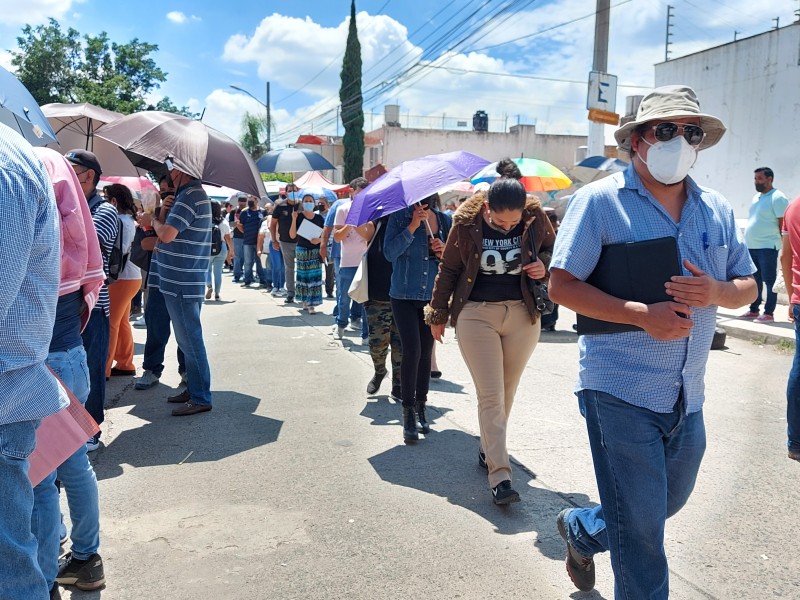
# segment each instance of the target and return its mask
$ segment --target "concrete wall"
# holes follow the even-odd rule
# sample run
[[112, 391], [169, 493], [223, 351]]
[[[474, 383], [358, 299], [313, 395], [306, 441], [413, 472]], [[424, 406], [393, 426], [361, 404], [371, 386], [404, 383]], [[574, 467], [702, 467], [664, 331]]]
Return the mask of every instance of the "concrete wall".
[[719, 190], [728, 198], [739, 218], [745, 218], [754, 193], [753, 170], [761, 166], [771, 167], [775, 172], [774, 185], [792, 199], [800, 195], [800, 22], [793, 25], [656, 65], [655, 80], [657, 86], [682, 83], [690, 85], [696, 90], [703, 111], [721, 118], [728, 130], [718, 145], [701, 153], [692, 175], [700, 184]]
[[586, 137], [567, 135], [551, 135], [537, 134], [533, 125], [521, 125], [511, 127], [508, 133], [488, 132], [484, 133], [426, 129], [411, 129], [399, 127], [384, 127], [368, 134], [384, 142], [373, 155], [378, 154], [377, 160], [370, 161], [369, 148], [365, 153], [365, 168], [370, 168], [372, 162], [382, 162], [387, 168], [391, 168], [404, 161], [426, 155], [461, 150], [468, 151], [493, 161], [506, 157], [527, 157], [545, 160], [557, 166], [565, 171], [574, 164], [576, 150], [587, 143]]

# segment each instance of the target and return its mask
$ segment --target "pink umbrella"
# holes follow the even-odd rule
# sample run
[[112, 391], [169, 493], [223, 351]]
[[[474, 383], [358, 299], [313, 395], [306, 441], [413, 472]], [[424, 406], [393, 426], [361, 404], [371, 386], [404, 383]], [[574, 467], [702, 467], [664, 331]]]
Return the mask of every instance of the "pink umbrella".
[[159, 190], [153, 182], [147, 177], [142, 176], [138, 177], [126, 176], [101, 176], [99, 187], [101, 188], [111, 184], [120, 184], [125, 186], [131, 191], [134, 198], [139, 200], [143, 206], [155, 206], [159, 196]]

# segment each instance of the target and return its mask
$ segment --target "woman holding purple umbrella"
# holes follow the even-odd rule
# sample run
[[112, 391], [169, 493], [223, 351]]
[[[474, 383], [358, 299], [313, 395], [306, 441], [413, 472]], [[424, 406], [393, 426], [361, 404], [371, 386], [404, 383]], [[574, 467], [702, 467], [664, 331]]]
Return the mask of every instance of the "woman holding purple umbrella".
[[406, 443], [418, 441], [417, 418], [422, 433], [427, 434], [430, 430], [425, 411], [431, 371], [431, 357], [434, 341], [429, 327], [425, 324], [423, 310], [430, 300], [441, 257], [452, 222], [450, 217], [438, 210], [439, 199], [438, 194], [433, 194], [410, 207], [391, 214], [388, 221], [384, 243], [384, 257], [393, 264], [393, 269], [389, 294], [393, 313], [403, 348], [400, 372], [401, 392], [403, 412], [403, 436]]

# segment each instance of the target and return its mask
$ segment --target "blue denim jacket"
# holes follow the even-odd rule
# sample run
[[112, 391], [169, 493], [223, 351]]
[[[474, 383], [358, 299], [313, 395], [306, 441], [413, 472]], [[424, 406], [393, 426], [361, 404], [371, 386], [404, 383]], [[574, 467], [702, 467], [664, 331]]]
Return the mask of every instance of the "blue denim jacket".
[[[407, 229], [412, 219], [413, 209], [409, 208], [391, 214], [389, 218], [384, 241], [384, 257], [394, 264], [390, 289], [390, 297], [396, 299], [430, 301], [440, 262], [429, 256], [429, 246], [427, 229], [424, 224], [417, 228], [413, 236]], [[451, 217], [435, 210], [438, 222], [440, 236], [445, 242], [452, 225]]]

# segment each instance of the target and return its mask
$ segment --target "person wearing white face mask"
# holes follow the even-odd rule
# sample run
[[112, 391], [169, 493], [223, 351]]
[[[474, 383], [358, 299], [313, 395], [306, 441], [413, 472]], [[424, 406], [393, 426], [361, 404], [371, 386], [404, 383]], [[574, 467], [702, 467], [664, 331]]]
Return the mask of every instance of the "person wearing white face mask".
[[[665, 520], [682, 509], [692, 492], [706, 444], [702, 412], [705, 367], [715, 329], [717, 305], [735, 309], [751, 302], [756, 297], [755, 267], [737, 230], [731, 205], [718, 193], [698, 186], [688, 175], [700, 151], [717, 144], [726, 130], [718, 118], [702, 113], [694, 90], [685, 86], [668, 86], [653, 90], [643, 99], [635, 119], [614, 132], [620, 149], [631, 153], [632, 161], [628, 169], [580, 189], [573, 197], [559, 230], [550, 267], [550, 299], [587, 317], [627, 326], [614, 333], [583, 335], [579, 338], [580, 370], [577, 393], [580, 410], [586, 421], [601, 504], [593, 508], [566, 508], [556, 518], [557, 529], [566, 543], [566, 569], [577, 589], [590, 590], [594, 585], [594, 554], [610, 550], [617, 599], [668, 599], [668, 567], [663, 544]], [[677, 247], [681, 272], [664, 282], [664, 296], [672, 300], [647, 304], [613, 296], [586, 282], [595, 270], [605, 246], [660, 239], [661, 245]], [[659, 262], [664, 256], [649, 256], [650, 263]]]
[[[300, 206], [302, 212], [294, 211], [291, 216], [292, 220], [289, 235], [297, 240], [296, 261], [296, 288], [297, 300], [303, 304], [303, 309], [310, 314], [315, 314], [317, 306], [322, 305], [322, 266], [320, 254], [321, 235], [324, 224], [324, 218], [314, 211], [316, 204], [314, 196], [307, 194], [302, 196]], [[303, 236], [301, 226], [304, 221], [309, 221], [318, 228], [319, 234], [310, 233], [308, 238]]]

